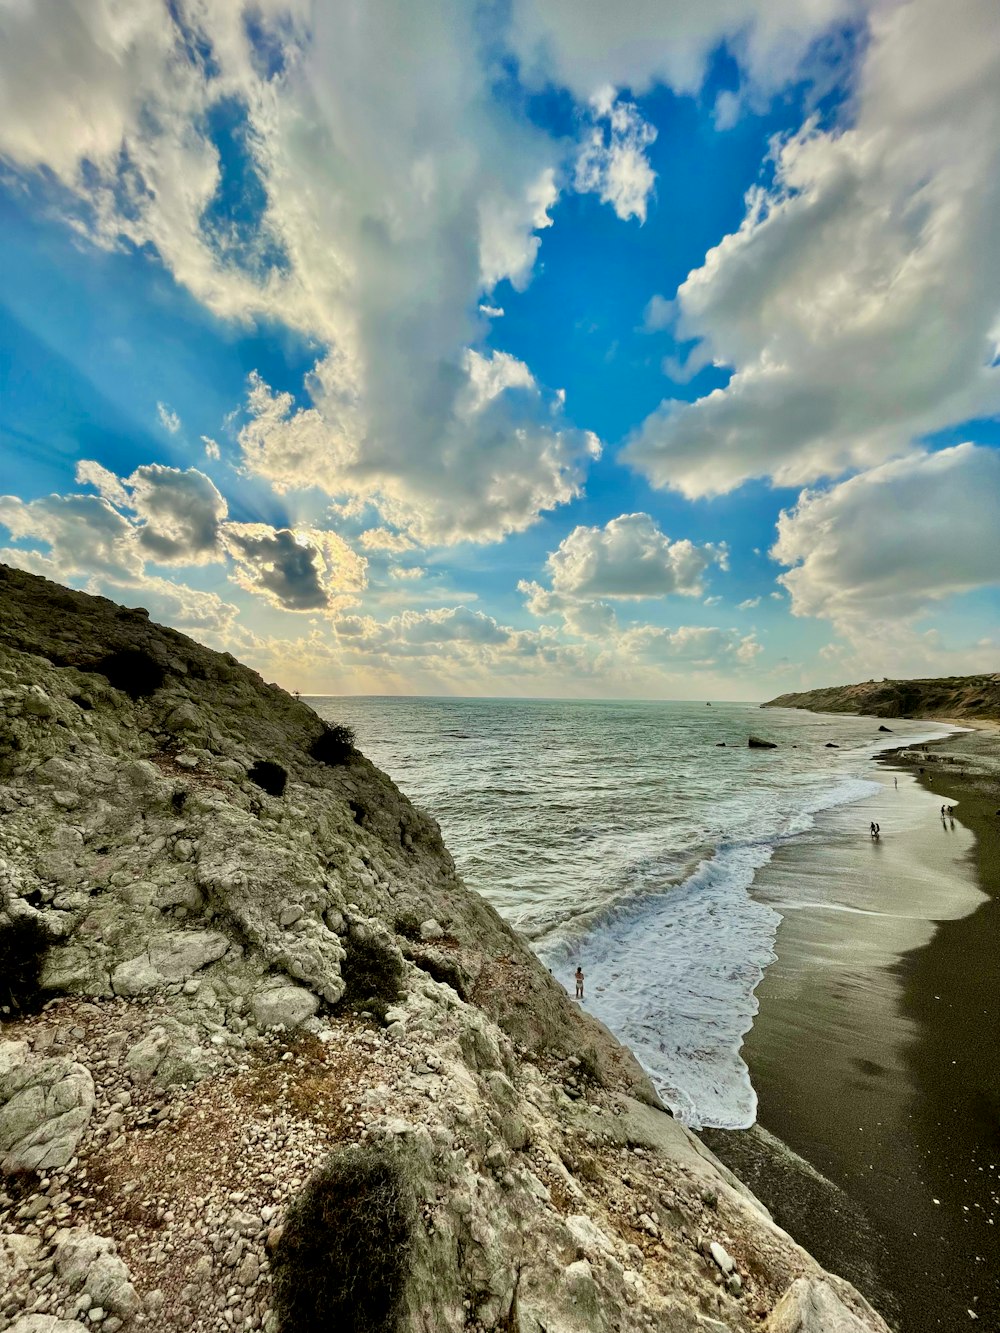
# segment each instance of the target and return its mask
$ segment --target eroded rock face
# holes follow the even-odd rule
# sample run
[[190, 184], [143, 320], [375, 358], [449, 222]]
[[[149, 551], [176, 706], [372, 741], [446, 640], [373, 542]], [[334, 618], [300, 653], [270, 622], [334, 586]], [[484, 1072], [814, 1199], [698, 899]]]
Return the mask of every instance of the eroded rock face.
[[0, 1042], [0, 1169], [8, 1173], [51, 1170], [64, 1166], [71, 1160], [94, 1107], [94, 1086], [92, 1077], [86, 1068], [65, 1058], [41, 1058], [30, 1055], [25, 1041]]
[[41, 1241], [36, 1237], [12, 1233], [0, 1234], [0, 1291], [10, 1291], [14, 1283], [38, 1263], [42, 1248]]
[[866, 1333], [868, 1326], [846, 1306], [828, 1282], [820, 1279], [802, 1277], [793, 1282], [772, 1313], [767, 1323], [767, 1333]]
[[[823, 1273], [689, 1131], [665, 1114], [633, 1057], [575, 1005], [496, 912], [462, 886], [436, 826], [358, 753], [331, 768], [310, 757], [322, 725], [312, 710], [236, 663], [130, 611], [0, 567], [0, 929], [15, 915], [33, 915], [53, 939], [41, 975], [54, 1001], [39, 1015], [14, 1022], [0, 1046], [0, 1166], [45, 1173], [46, 1184], [28, 1196], [0, 1193], [0, 1333], [59, 1333], [257, 1329], [275, 1333], [269, 1261], [295, 1196], [335, 1143], [399, 1152], [421, 1210], [406, 1290], [405, 1333], [597, 1333], [649, 1327], [688, 1333], [755, 1333], [764, 1319], [853, 1317], [867, 1333], [887, 1330], [852, 1289]], [[99, 667], [111, 656], [132, 651], [152, 660], [150, 693], [118, 690]], [[283, 796], [271, 796], [246, 778], [260, 760], [281, 764], [289, 776]], [[343, 1009], [360, 985], [377, 987], [381, 1023]]]
[[167, 1087], [173, 1084], [195, 1083], [218, 1068], [218, 1059], [199, 1044], [195, 1030], [169, 1018], [165, 1018], [131, 1048], [126, 1057], [125, 1063], [133, 1082], [142, 1084], [153, 1080], [160, 1086]]
[[89, 1299], [88, 1309], [99, 1309], [125, 1320], [130, 1319], [140, 1307], [139, 1297], [131, 1282], [128, 1269], [115, 1252], [115, 1245], [109, 1239], [78, 1228], [59, 1231], [55, 1236], [53, 1259], [58, 1280], [71, 1295], [85, 1292]]
[[134, 996], [162, 988], [171, 982], [186, 980], [202, 968], [223, 957], [229, 947], [230, 940], [223, 934], [215, 931], [169, 931], [155, 937], [146, 952], [117, 966], [111, 974], [111, 983], [116, 995]]
[[296, 1028], [314, 1015], [318, 1007], [317, 997], [304, 987], [288, 985], [279, 985], [269, 989], [260, 991], [253, 996], [251, 1002], [251, 1011], [258, 1027], [265, 1029], [281, 1026], [290, 1029]]

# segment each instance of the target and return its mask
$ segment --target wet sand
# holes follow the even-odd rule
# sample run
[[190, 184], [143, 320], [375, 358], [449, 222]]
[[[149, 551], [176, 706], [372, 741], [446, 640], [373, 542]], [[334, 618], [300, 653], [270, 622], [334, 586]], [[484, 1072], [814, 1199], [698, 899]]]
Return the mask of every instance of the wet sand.
[[[872, 767], [881, 791], [865, 802], [824, 813], [811, 833], [779, 850], [754, 885], [754, 893], [782, 913], [774, 962], [757, 991], [760, 1011], [743, 1049], [759, 1099], [758, 1122], [826, 1178], [819, 1180], [760, 1133], [706, 1132], [706, 1141], [747, 1179], [776, 1215], [826, 1265], [855, 1281], [902, 1333], [970, 1328], [1000, 1329], [1000, 820], [1000, 779], [961, 776], [964, 748], [1000, 754], [995, 737], [939, 741], [912, 765], [893, 755]], [[955, 821], [939, 818], [942, 794], [959, 799]], [[873, 818], [883, 829], [877, 844], [867, 836]]]

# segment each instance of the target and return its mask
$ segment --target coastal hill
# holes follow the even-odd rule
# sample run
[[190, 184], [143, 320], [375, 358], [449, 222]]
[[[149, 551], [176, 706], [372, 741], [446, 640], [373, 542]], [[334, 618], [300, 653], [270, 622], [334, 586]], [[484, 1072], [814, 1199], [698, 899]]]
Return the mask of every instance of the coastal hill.
[[982, 720], [1000, 720], [1000, 673], [974, 676], [927, 679], [869, 681], [851, 685], [825, 687], [805, 692], [784, 694], [761, 705], [765, 707], [787, 707], [819, 712], [862, 714], [883, 718], [900, 717]]
[[0, 1333], [257, 1330], [292, 1333], [323, 1327], [421, 1333], [604, 1333], [643, 1328], [691, 1333], [886, 1333], [886, 1325], [850, 1284], [825, 1272], [691, 1132], [665, 1112], [636, 1060], [564, 990], [485, 901], [465, 888], [436, 826], [354, 747], [352, 736], [233, 659], [150, 622], [149, 616], [0, 565]]

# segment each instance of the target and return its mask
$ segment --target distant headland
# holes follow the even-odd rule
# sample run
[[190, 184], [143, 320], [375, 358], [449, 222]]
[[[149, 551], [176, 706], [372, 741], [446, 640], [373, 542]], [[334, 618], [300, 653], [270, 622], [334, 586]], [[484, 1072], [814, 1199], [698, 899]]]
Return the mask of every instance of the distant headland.
[[847, 685], [831, 686], [798, 693], [786, 693], [764, 703], [762, 707], [792, 707], [817, 712], [864, 714], [880, 717], [907, 717], [996, 721], [1000, 720], [1000, 672], [982, 675], [909, 680], [881, 679]]

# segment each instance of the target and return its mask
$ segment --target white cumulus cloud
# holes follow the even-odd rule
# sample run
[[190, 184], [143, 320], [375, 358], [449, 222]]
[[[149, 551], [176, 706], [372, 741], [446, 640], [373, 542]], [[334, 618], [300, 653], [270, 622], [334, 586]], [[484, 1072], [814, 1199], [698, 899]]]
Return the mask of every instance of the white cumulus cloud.
[[726, 548], [711, 544], [697, 545], [686, 539], [671, 542], [648, 513], [624, 514], [599, 527], [577, 526], [548, 557], [547, 565], [554, 594], [580, 598], [641, 599], [671, 595], [696, 596], [702, 592], [705, 572], [714, 564], [726, 566]]
[[[527, 285], [560, 192], [573, 178], [575, 146], [546, 132], [496, 94], [496, 71], [513, 50], [526, 74], [564, 81], [584, 108], [599, 91], [629, 85], [636, 95], [659, 77], [688, 92], [698, 85], [709, 51], [727, 39], [748, 78], [793, 78], [804, 49], [831, 21], [853, 11], [851, 0], [708, 0], [697, 8], [641, 1], [620, 11], [555, 0], [521, 0], [485, 24], [483, 8], [463, 0], [377, 5], [361, 0], [315, 5], [306, 0], [137, 0], [128, 4], [78, 0], [63, 5], [0, 4], [0, 155], [79, 235], [100, 246], [152, 253], [174, 279], [214, 314], [235, 322], [276, 321], [314, 340], [322, 350], [304, 401], [291, 405], [261, 382], [252, 389], [244, 462], [282, 487], [319, 481], [339, 503], [374, 502], [387, 522], [434, 541], [496, 540], [577, 496], [598, 444], [563, 421], [558, 400], [529, 380], [476, 402], [476, 344], [497, 283]], [[630, 103], [605, 92], [576, 176], [624, 217], [643, 218], [653, 179], [644, 151], [653, 133]], [[212, 138], [213, 117], [223, 106], [246, 151], [242, 166], [261, 205], [254, 216], [229, 216], [233, 164]], [[176, 413], [163, 402], [160, 421], [171, 434], [181, 429]]]
[[212, 560], [217, 547], [220, 527], [228, 512], [227, 503], [212, 481], [197, 469], [182, 470], [157, 464], [140, 466], [123, 482], [128, 494], [128, 505], [141, 524], [137, 537], [148, 558], [158, 563], [192, 565]]
[[574, 186], [579, 193], [597, 193], [603, 203], [610, 203], [619, 219], [638, 218], [641, 223], [646, 219], [648, 199], [654, 188], [656, 176], [646, 156], [646, 150], [657, 138], [657, 129], [643, 120], [635, 104], [615, 99], [612, 89], [593, 99], [592, 107], [595, 124], [581, 146], [575, 169]]
[[414, 549], [415, 543], [407, 536], [384, 527], [363, 530], [358, 537], [358, 543], [367, 550], [399, 553]]
[[221, 533], [222, 546], [235, 563], [234, 581], [246, 590], [259, 595], [279, 609], [301, 612], [315, 611], [334, 612], [357, 602], [356, 593], [366, 586], [366, 561], [355, 553], [344, 540], [335, 533], [308, 528], [296, 529], [277, 529], [262, 523], [231, 523], [225, 525]]
[[583, 101], [609, 84], [641, 94], [659, 80], [682, 92], [694, 92], [700, 87], [711, 52], [725, 40], [742, 64], [745, 79], [769, 90], [794, 77], [811, 44], [829, 25], [857, 15], [864, 6], [851, 0], [701, 0], [698, 4], [670, 2], [666, 0], [631, 0], [625, 5], [580, 3], [576, 0], [513, 0], [513, 42], [527, 77], [541, 84], [551, 79], [571, 89]]
[[54, 495], [26, 503], [14, 496], [0, 496], [0, 522], [15, 540], [39, 542], [43, 547], [7, 548], [9, 561], [61, 581], [85, 579], [90, 587], [114, 596], [125, 588], [155, 595], [173, 624], [185, 609], [215, 624], [228, 613], [218, 598], [210, 603], [179, 583], [175, 600], [167, 598], [168, 580], [146, 569], [146, 564], [179, 566], [222, 565], [232, 582], [284, 611], [337, 613], [354, 604], [367, 584], [367, 562], [338, 533], [313, 527], [277, 528], [267, 524], [230, 521], [226, 500], [207, 476], [194, 468], [183, 470], [157, 464], [143, 465], [124, 480], [91, 459], [78, 463], [77, 482], [97, 488], [99, 494]]
[[803, 492], [795, 508], [781, 515], [771, 557], [789, 568], [779, 579], [790, 596], [792, 614], [827, 618], [849, 633], [875, 639], [878, 625], [912, 619], [936, 604], [978, 588], [1000, 585], [1000, 451], [965, 444], [890, 462], [825, 490]]
[[103, 497], [90, 495], [52, 495], [27, 502], [10, 495], [0, 497], [0, 521], [9, 531], [13, 539], [39, 541], [48, 549], [42, 553], [50, 563], [52, 578], [73, 575], [94, 578], [106, 577], [127, 581], [141, 575], [143, 563], [135, 527]]
[[524, 363], [507, 354], [467, 351], [448, 377], [449, 418], [417, 412], [406, 422], [375, 435], [361, 419], [355, 368], [345, 361], [328, 359], [311, 380], [312, 407], [296, 407], [291, 394], [273, 392], [257, 375], [250, 378], [246, 422], [238, 435], [246, 470], [266, 478], [281, 493], [305, 485], [319, 486], [332, 496], [346, 496], [371, 502], [390, 524], [420, 544], [447, 544], [464, 540], [493, 541], [529, 526], [541, 512], [568, 502], [580, 494], [587, 464], [600, 454], [600, 443], [592, 433], [558, 424], [559, 401], [543, 393]]
[[1000, 411], [1000, 365], [997, 360], [1000, 298], [1000, 33], [992, 0], [959, 0], [947, 7], [929, 0], [877, 8], [859, 78], [853, 124], [825, 131], [811, 121], [775, 149], [773, 184], [752, 189], [741, 228], [724, 239], [678, 289], [678, 335], [701, 340], [695, 360], [734, 367], [731, 382], [692, 403], [666, 401], [636, 432], [624, 456], [655, 484], [698, 496], [730, 491], [752, 477], [769, 477], [784, 485], [806, 484], [909, 452], [914, 440], [948, 424]]

